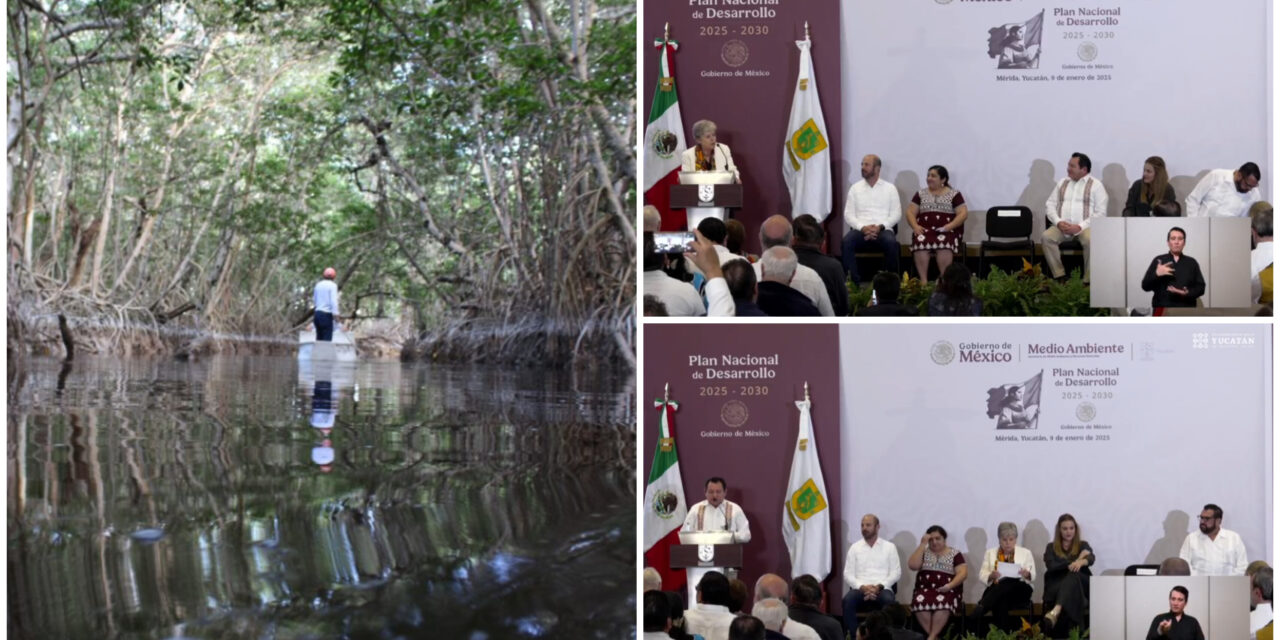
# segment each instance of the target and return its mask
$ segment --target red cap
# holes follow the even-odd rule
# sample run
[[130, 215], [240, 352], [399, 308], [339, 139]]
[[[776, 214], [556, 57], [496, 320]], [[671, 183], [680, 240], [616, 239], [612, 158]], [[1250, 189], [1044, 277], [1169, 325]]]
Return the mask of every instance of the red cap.
[[330, 279], [336, 278], [336, 270], [331, 267], [324, 269], [323, 273], [323, 277]]

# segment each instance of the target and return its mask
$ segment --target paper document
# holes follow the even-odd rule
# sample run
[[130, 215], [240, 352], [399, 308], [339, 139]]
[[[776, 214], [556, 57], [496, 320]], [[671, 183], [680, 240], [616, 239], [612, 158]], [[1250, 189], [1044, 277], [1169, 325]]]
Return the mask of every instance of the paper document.
[[1001, 579], [1012, 578], [1016, 579], [1021, 577], [1021, 566], [1015, 563], [1005, 562], [998, 562], [996, 566], [996, 571], [1001, 575]]

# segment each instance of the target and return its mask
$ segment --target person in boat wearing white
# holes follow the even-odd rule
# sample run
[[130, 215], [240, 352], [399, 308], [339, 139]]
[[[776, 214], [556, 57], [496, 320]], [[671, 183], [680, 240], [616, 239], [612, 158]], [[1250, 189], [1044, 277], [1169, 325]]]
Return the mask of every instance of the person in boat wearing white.
[[707, 171], [728, 171], [733, 174], [734, 182], [741, 182], [739, 170], [734, 163], [730, 149], [727, 145], [717, 143], [716, 134], [717, 126], [712, 120], [700, 120], [694, 123], [692, 131], [697, 144], [682, 153], [682, 172]]
[[323, 279], [315, 285], [313, 297], [315, 310], [313, 321], [316, 331], [316, 341], [332, 342], [335, 323], [341, 320], [339, 309], [339, 291], [335, 282], [336, 271], [332, 266], [323, 270]]
[[704, 485], [706, 500], [699, 502], [691, 507], [681, 530], [688, 532], [732, 531], [734, 535], [734, 543], [747, 543], [752, 539], [747, 518], [740, 506], [725, 499], [727, 484], [723, 478], [713, 477], [707, 480]]

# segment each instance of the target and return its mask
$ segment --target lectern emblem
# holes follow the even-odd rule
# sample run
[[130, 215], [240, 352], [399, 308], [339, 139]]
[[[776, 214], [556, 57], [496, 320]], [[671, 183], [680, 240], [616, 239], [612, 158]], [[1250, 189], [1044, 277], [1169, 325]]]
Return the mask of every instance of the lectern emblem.
[[709, 204], [714, 200], [714, 185], [708, 184], [703, 184], [698, 186], [698, 196], [699, 202]]
[[698, 557], [700, 562], [709, 563], [714, 559], [714, 545], [706, 544], [700, 544], [698, 547]]

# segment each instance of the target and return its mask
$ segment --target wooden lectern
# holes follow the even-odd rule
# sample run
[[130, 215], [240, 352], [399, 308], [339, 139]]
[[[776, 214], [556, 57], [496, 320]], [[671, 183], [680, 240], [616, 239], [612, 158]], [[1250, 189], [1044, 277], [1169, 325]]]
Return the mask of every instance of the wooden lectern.
[[733, 542], [733, 533], [716, 531], [699, 533], [683, 532], [679, 534], [682, 544], [672, 546], [670, 552], [670, 567], [674, 569], [685, 569], [688, 583], [689, 602], [688, 608], [696, 606], [696, 586], [703, 576], [710, 571], [738, 570], [742, 567], [743, 545]]
[[686, 208], [687, 230], [693, 231], [702, 219], [709, 217], [716, 217], [722, 220], [727, 218], [727, 208], [741, 208], [743, 199], [742, 184], [732, 184], [732, 174], [726, 170], [715, 172], [688, 172], [679, 174], [684, 184], [672, 185], [670, 195], [670, 205], [672, 209]]

